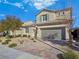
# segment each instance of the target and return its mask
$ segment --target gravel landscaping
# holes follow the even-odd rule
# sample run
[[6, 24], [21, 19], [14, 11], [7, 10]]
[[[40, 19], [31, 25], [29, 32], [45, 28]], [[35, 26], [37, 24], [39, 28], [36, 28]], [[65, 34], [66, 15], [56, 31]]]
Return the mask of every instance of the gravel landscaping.
[[[17, 46], [16, 49], [19, 50], [30, 53], [34, 55], [36, 55], [44, 58], [45, 59], [58, 59], [57, 54], [63, 53], [59, 51], [43, 43], [36, 40], [35, 41], [37, 42], [34, 42], [34, 41], [27, 38], [21, 38], [24, 42], [22, 43], [24, 44], [20, 44], [20, 42], [16, 41], [20, 39], [20, 38], [19, 38], [14, 39], [16, 38], [12, 39], [14, 41], [12, 42], [17, 42]], [[21, 41], [22, 40], [20, 40], [20, 41]]]
[[[62, 53], [62, 52], [54, 48], [53, 47], [55, 47], [61, 49], [61, 47], [65, 47], [63, 48], [67, 47], [63, 45], [64, 46], [60, 45], [46, 41], [45, 42], [51, 45], [54, 46], [52, 47], [39, 41], [37, 40], [32, 39], [32, 41], [30, 38], [22, 37], [18, 37], [16, 38], [11, 38], [11, 41], [8, 45], [12, 43], [16, 43], [17, 45], [14, 49], [28, 53], [33, 54], [31, 55], [35, 55], [41, 57], [45, 59], [60, 59], [56, 56], [61, 53]], [[7, 45], [6, 44], [6, 46], [7, 46]]]

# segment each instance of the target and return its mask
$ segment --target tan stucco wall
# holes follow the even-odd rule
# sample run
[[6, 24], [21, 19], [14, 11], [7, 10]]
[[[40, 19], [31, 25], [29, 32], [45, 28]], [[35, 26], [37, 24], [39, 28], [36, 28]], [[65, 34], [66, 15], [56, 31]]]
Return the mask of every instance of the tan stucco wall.
[[39, 39], [41, 39], [41, 35], [42, 37], [41, 33], [41, 29], [39, 28], [50, 28], [61, 27], [65, 27], [66, 33], [65, 37], [67, 38], [65, 39], [69, 39], [69, 34], [68, 29], [69, 31], [68, 26], [67, 24], [62, 24], [64, 25], [56, 25], [44, 26], [38, 26], [38, 34], [37, 34]]
[[33, 39], [34, 36], [34, 30], [35, 28], [34, 27], [30, 27], [29, 30], [29, 36], [30, 34]]
[[33, 22], [31, 21], [27, 21], [29, 22], [25, 22], [21, 25], [23, 26], [27, 26], [33, 24]]
[[22, 28], [22, 34], [20, 35], [31, 35], [29, 36], [34, 37], [34, 27], [28, 27], [28, 32], [26, 33], [27, 28], [26, 30], [26, 28]]
[[[38, 39], [41, 39], [42, 37], [41, 38], [42, 34], [41, 28], [56, 28], [61, 27], [65, 27], [65, 32], [66, 32], [65, 36], [68, 41], [69, 37], [69, 34], [68, 29], [69, 31], [68, 24], [64, 24], [60, 25], [55, 25], [43, 26], [38, 26], [38, 30], [37, 35]], [[25, 35], [29, 35], [33, 38], [34, 38], [35, 32], [34, 33], [35, 27], [29, 27], [29, 31], [30, 32], [26, 33], [26, 28], [21, 28], [21, 30], [16, 30], [10, 35], [20, 35], [18, 34]]]
[[10, 34], [8, 35], [21, 35], [22, 34], [22, 30], [13, 30], [15, 31], [10, 31]]
[[[70, 9], [68, 10], [61, 11], [53, 12], [43, 11], [36, 16], [36, 23], [44, 23], [42, 19], [41, 20], [41, 16], [47, 14], [48, 18], [49, 19], [45, 22], [52, 22], [56, 21], [54, 22], [59, 21], [63, 19], [64, 20], [69, 19], [70, 21], [71, 17], [71, 10]], [[63, 14], [64, 11], [64, 16]], [[59, 14], [60, 14], [60, 15], [59, 16]]]
[[69, 28], [67, 27], [65, 28], [66, 32], [66, 40], [68, 41], [70, 37], [69, 36]]
[[55, 13], [51, 12], [53, 13], [49, 12], [43, 11], [38, 15], [36, 17], [36, 23], [42, 23], [43, 21], [41, 18], [42, 15], [47, 14], [48, 18], [47, 22], [50, 22], [54, 20], [55, 18]]
[[[64, 19], [71, 19], [71, 10], [65, 10], [67, 11], [60, 11], [56, 13], [56, 17], [55, 18], [57, 19], [61, 19], [59, 20]], [[60, 16], [57, 16], [57, 14], [59, 14], [60, 12]], [[63, 13], [64, 12], [64, 16]]]
[[22, 37], [23, 35], [27, 35], [29, 33], [26, 33], [26, 28], [21, 28], [22, 34], [21, 32]]

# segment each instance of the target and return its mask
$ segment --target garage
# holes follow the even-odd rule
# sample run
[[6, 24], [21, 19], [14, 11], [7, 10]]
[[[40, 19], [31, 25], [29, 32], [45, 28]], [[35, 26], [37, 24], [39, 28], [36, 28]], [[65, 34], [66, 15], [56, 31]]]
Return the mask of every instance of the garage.
[[45, 40], [65, 40], [65, 28], [61, 27], [63, 28], [43, 28], [41, 29], [42, 39]]

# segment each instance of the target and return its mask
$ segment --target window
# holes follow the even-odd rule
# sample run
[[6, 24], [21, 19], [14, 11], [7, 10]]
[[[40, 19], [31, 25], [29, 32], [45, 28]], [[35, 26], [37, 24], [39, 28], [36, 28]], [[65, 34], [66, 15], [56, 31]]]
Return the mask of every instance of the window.
[[66, 14], [63, 12], [59, 12], [58, 11], [57, 16], [64, 16]]
[[63, 11], [63, 16], [65, 14]]
[[29, 28], [27, 26], [26, 31], [26, 33], [29, 33]]
[[61, 16], [64, 16], [65, 13], [63, 12], [61, 12]]
[[41, 17], [42, 21], [47, 21], [47, 14], [43, 15]]
[[60, 16], [60, 12], [59, 13], [58, 11], [57, 16]]

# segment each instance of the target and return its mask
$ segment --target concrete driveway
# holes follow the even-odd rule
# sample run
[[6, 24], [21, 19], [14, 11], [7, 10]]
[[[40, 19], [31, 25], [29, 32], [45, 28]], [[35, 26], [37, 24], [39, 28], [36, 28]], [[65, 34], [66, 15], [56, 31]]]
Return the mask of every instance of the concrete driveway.
[[0, 59], [44, 59], [42, 58], [28, 53], [23, 52], [10, 48], [0, 45]]

